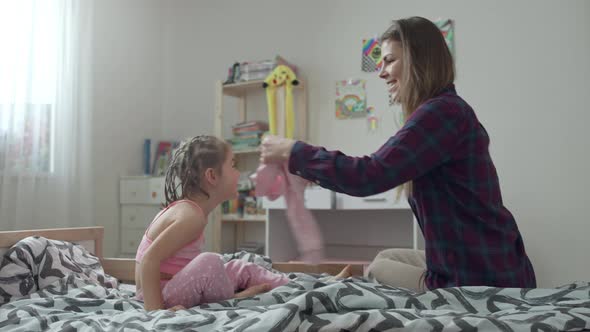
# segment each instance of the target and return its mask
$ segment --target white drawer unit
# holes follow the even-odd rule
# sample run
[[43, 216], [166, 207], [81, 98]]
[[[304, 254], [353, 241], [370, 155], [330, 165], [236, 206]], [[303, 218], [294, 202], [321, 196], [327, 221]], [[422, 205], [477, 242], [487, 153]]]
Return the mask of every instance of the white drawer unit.
[[332, 208], [332, 205], [334, 193], [332, 191], [319, 187], [311, 187], [306, 189], [304, 195], [305, 206], [309, 209], [326, 210]]
[[139, 205], [121, 205], [121, 228], [147, 228], [148, 226], [155, 216], [160, 210], [159, 206]]
[[[327, 260], [342, 261], [360, 260], [369, 263], [379, 251], [390, 248], [419, 248], [420, 231], [415, 225], [412, 213], [406, 198], [403, 194], [397, 199], [398, 193], [396, 189], [368, 197], [355, 197], [339, 193], [335, 193], [319, 187], [311, 187], [305, 192], [306, 202], [306, 207], [310, 209], [323, 235], [326, 256]], [[299, 260], [297, 246], [287, 216], [284, 212], [285, 205], [284, 200], [280, 199], [274, 202], [263, 201], [268, 209], [267, 236], [267, 255], [274, 261], [284, 261]]]
[[[333, 192], [329, 190], [319, 187], [309, 187], [305, 190], [304, 197], [304, 202], [305, 206], [309, 209], [326, 210], [332, 208], [333, 196]], [[281, 197], [271, 202], [268, 198], [264, 197], [263, 200], [263, 207], [267, 209], [286, 209], [285, 199]]]
[[122, 178], [120, 181], [120, 204], [145, 204], [149, 203], [149, 178]]
[[134, 256], [143, 235], [148, 226], [161, 209], [165, 200], [164, 191], [164, 185], [165, 181], [164, 177], [132, 176], [126, 176], [120, 178], [120, 232], [119, 251], [121, 256]]
[[158, 177], [149, 179], [148, 198], [149, 202], [155, 204], [161, 204], [165, 203], [165, 177]]
[[135, 255], [140, 242], [145, 231], [145, 229], [130, 229], [124, 228], [121, 232], [121, 246], [120, 250], [122, 254], [129, 255]]
[[336, 193], [336, 209], [347, 210], [362, 210], [385, 209], [408, 209], [410, 208], [405, 195], [403, 193], [397, 200], [398, 193], [396, 188], [379, 194], [365, 197], [357, 197], [346, 195], [347, 194]]

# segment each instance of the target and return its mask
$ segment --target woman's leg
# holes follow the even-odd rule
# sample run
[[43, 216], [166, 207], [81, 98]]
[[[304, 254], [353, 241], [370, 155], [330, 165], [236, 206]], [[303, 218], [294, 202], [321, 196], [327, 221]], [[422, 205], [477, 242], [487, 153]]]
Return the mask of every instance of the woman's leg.
[[177, 305], [181, 305], [188, 308], [204, 303], [212, 303], [232, 298], [234, 294], [233, 284], [226, 274], [222, 260], [218, 254], [212, 253], [202, 253], [196, 257], [180, 271], [174, 275], [172, 279], [166, 284], [162, 290], [162, 294], [165, 306], [167, 308]]
[[366, 276], [370, 278], [375, 278], [378, 282], [395, 287], [401, 287], [419, 291], [426, 289], [421, 282], [422, 277], [426, 270], [425, 256], [423, 250], [401, 249], [389, 249], [380, 252], [369, 266], [366, 272]]
[[234, 291], [241, 290], [257, 285], [265, 284], [269, 284], [272, 289], [286, 284], [290, 281], [288, 277], [281, 273], [274, 273], [256, 264], [240, 260], [232, 260], [225, 264], [225, 270], [228, 276], [233, 281]]

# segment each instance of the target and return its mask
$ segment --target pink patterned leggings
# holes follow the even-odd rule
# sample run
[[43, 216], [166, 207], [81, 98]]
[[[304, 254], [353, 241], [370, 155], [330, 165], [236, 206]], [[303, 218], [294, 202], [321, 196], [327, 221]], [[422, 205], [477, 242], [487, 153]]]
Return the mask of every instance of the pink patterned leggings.
[[[188, 308], [205, 303], [212, 303], [233, 298], [236, 291], [266, 283], [275, 288], [288, 283], [289, 279], [286, 275], [274, 273], [256, 264], [239, 260], [233, 260], [224, 264], [219, 254], [211, 253], [201, 253], [169, 280], [161, 280], [163, 301], [166, 308], [181, 305]], [[143, 295], [140, 289], [136, 298], [143, 301]]]

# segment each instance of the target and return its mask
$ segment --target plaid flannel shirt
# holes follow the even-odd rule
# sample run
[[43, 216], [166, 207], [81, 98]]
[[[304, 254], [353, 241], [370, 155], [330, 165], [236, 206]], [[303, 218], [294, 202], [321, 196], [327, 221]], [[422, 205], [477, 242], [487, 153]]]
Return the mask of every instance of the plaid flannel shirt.
[[423, 103], [408, 119], [404, 126], [371, 156], [351, 157], [339, 151], [330, 151], [301, 142], [295, 142], [289, 160], [289, 171], [326, 188], [354, 196], [368, 196], [389, 190], [408, 181], [413, 181], [412, 192], [408, 200], [424, 236], [427, 268], [425, 279], [426, 286], [430, 289], [445, 287], [477, 285], [532, 288], [536, 286], [534, 270], [526, 254], [522, 238], [513, 216], [503, 204], [496, 170], [489, 153], [489, 137], [470, 106], [456, 94], [453, 84], [436, 96]]

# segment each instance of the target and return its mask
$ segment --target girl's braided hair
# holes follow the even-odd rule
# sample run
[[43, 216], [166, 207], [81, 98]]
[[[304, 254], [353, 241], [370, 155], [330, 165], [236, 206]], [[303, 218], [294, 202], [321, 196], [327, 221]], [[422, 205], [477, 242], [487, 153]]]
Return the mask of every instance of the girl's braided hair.
[[183, 142], [174, 152], [171, 162], [166, 172], [165, 181], [165, 207], [177, 200], [186, 199], [191, 195], [195, 193], [200, 192], [209, 197], [209, 195], [201, 186], [201, 181], [205, 171], [209, 168], [213, 168], [221, 174], [222, 167], [229, 150], [228, 144], [222, 140], [214, 136], [206, 135], [200, 135]]

